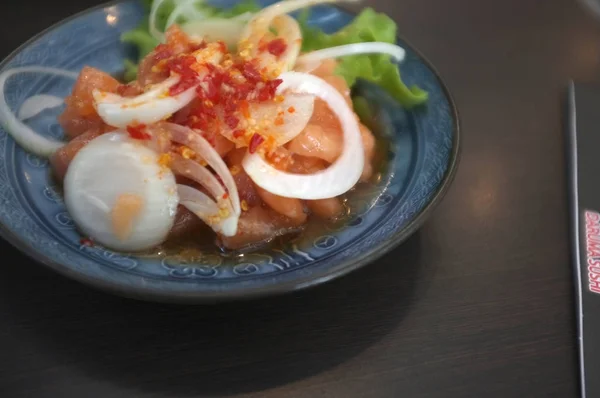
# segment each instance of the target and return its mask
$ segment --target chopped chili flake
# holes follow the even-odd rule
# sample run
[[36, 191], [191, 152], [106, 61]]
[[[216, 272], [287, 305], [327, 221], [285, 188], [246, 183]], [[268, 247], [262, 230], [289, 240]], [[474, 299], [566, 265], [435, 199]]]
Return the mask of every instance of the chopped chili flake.
[[202, 109], [203, 114], [210, 118], [215, 119], [217, 116], [216, 110], [214, 109], [214, 105], [210, 106], [206, 106], [206, 104], [204, 104], [203, 111]]
[[292, 106], [291, 105], [288, 109], [289, 114], [290, 113], [294, 113], [295, 112], [295, 108]]
[[194, 56], [188, 55], [182, 55], [184, 56], [179, 56], [173, 59], [169, 60], [168, 65], [169, 69], [174, 72], [181, 74], [185, 74], [191, 72], [196, 73], [189, 67], [197, 62]]
[[213, 72], [216, 71], [216, 66], [212, 64], [208, 63], [204, 65], [209, 71], [209, 72]]
[[[206, 81], [206, 87], [204, 91], [205, 96], [206, 98], [214, 103], [218, 102], [220, 98], [220, 92], [219, 94], [220, 86], [220, 82], [216, 79], [209, 79], [204, 81]], [[199, 90], [201, 89], [199, 86]]]
[[149, 140], [152, 136], [145, 131], [147, 125], [143, 124], [137, 124], [135, 125], [130, 125], [126, 127], [127, 131], [132, 138], [142, 140]]
[[227, 199], [229, 198], [229, 194], [227, 192], [222, 195], [222, 199]]
[[159, 44], [155, 49], [154, 51], [153, 58], [157, 61], [163, 60], [171, 57], [173, 54], [172, 50], [166, 45], [164, 44]]
[[227, 48], [226, 44], [222, 41], [217, 41], [217, 45], [218, 44], [221, 51], [221, 52], [226, 53], [227, 53]]
[[225, 112], [229, 113], [234, 112], [237, 108], [237, 101], [230, 99], [229, 101], [224, 104], [224, 108]]
[[276, 126], [280, 126], [284, 124], [284, 120], [283, 117], [279, 116], [277, 118], [276, 116], [274, 123]]
[[241, 69], [242, 73], [246, 79], [252, 82], [257, 82], [262, 81], [262, 77], [258, 70], [249, 62], [247, 62], [242, 65]]
[[242, 83], [237, 85], [236, 90], [234, 94], [236, 98], [236, 99], [241, 100], [246, 99], [250, 93], [254, 90], [254, 88], [253, 84], [247, 83]]
[[212, 73], [211, 77], [213, 82], [217, 87], [221, 87], [221, 86], [226, 80], [226, 76], [228, 76], [227, 74], [221, 71], [219, 71], [215, 69], [210, 73]]
[[205, 41], [201, 41], [203, 42], [190, 44], [190, 52], [193, 52], [204, 49], [207, 47], [207, 43]]
[[179, 94], [187, 90], [195, 85], [196, 83], [195, 79], [183, 79], [183, 76], [182, 79], [176, 84], [169, 89], [169, 95], [174, 96]]
[[170, 60], [167, 64], [169, 70], [180, 75], [180, 81], [169, 89], [169, 93], [171, 96], [176, 95], [187, 90], [197, 84], [197, 72], [190, 67], [196, 62], [195, 56], [187, 55], [182, 56]]
[[261, 102], [271, 100], [275, 98], [275, 93], [278, 86], [282, 83], [282, 79], [276, 79], [272, 80], [266, 81], [264, 87], [259, 91], [257, 99]]
[[258, 148], [264, 141], [264, 137], [259, 134], [255, 133], [250, 140], [249, 147], [248, 145], [249, 153], [255, 153]]
[[80, 242], [81, 245], [89, 247], [94, 246], [94, 242], [89, 238], [82, 238], [81, 237]]
[[234, 129], [239, 123], [239, 119], [236, 117], [232, 115], [229, 115], [225, 117], [225, 123], [232, 129]]
[[287, 45], [285, 41], [281, 38], [276, 38], [268, 43], [267, 46], [267, 51], [273, 55], [275, 56], [279, 56], [285, 52], [287, 48]]
[[240, 129], [236, 129], [232, 134], [234, 138], [239, 138], [244, 136], [245, 134], [245, 130]]
[[206, 119], [198, 119], [189, 124], [189, 127], [193, 129], [204, 130], [208, 128], [209, 124]]
[[251, 114], [250, 116], [249, 104], [247, 100], [242, 100], [244, 101], [240, 101], [239, 105], [239, 109], [241, 112], [244, 118], [250, 118]]

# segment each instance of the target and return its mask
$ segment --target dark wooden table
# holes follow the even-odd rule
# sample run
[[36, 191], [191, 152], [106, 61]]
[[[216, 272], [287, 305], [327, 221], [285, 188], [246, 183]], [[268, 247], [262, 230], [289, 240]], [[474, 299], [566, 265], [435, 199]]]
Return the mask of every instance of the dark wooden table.
[[[187, 307], [144, 303], [108, 296], [57, 275], [27, 259], [3, 242], [0, 249], [4, 257], [0, 282], [0, 397], [84, 397], [88, 398], [179, 397], [501, 397], [575, 397], [578, 393], [574, 306], [568, 228], [562, 103], [568, 79], [595, 80], [600, 72], [600, 20], [595, 20], [574, 0], [401, 0], [379, 0], [372, 5], [397, 19], [402, 33], [429, 57], [445, 78], [458, 103], [463, 123], [462, 161], [452, 189], [426, 225], [405, 244], [373, 265], [325, 286], [292, 295], [251, 302], [205, 307]], [[97, 2], [54, 0], [37, 4], [4, 1], [0, 7], [0, 55], [4, 55], [43, 28]]]

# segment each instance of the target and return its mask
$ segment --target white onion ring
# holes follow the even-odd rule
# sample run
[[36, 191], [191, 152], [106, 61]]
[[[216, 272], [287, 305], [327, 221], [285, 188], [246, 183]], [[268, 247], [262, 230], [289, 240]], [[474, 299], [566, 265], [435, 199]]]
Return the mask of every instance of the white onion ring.
[[193, 213], [208, 225], [216, 232], [226, 236], [234, 236], [237, 232], [238, 217], [233, 217], [221, 218], [219, 215], [219, 209], [216, 203], [210, 198], [199, 190], [183, 185], [178, 185], [178, 192], [180, 199], [180, 203]]
[[279, 77], [283, 80], [282, 88], [315, 95], [325, 101], [340, 121], [344, 136], [343, 149], [337, 160], [326, 169], [313, 174], [307, 175], [289, 173], [276, 169], [262, 158], [258, 153], [246, 155], [242, 164], [244, 169], [251, 179], [260, 187], [279, 196], [310, 200], [331, 198], [347, 192], [359, 181], [364, 165], [364, 150], [358, 123], [353, 111], [348, 105], [343, 97], [335, 88], [316, 76], [298, 72], [286, 72]]
[[[282, 72], [284, 72], [292, 69], [300, 53], [302, 41], [302, 34], [298, 22], [293, 18], [287, 15], [281, 15], [272, 22], [277, 32], [277, 36], [282, 37], [285, 41], [287, 46], [285, 52], [279, 56], [278, 63], [282, 65]], [[271, 55], [273, 54], [267, 53], [267, 54]]]
[[[207, 216], [212, 216], [218, 213], [219, 209], [215, 202], [209, 197], [202, 192], [194, 188], [178, 183], [177, 188], [180, 201], [179, 203], [185, 206], [200, 217], [200, 214]], [[186, 204], [192, 204], [193, 209], [190, 209]]]
[[246, 24], [253, 14], [248, 12], [232, 18], [221, 18], [193, 19], [181, 25], [181, 29], [192, 38], [205, 39], [212, 41], [222, 40], [228, 47], [234, 47], [237, 43]]
[[[268, 103], [250, 103], [249, 108], [250, 118], [254, 120], [257, 124], [263, 121], [269, 121], [269, 130], [263, 135], [274, 138], [274, 146], [281, 146], [290, 141], [302, 132], [310, 120], [312, 116], [314, 108], [314, 96], [303, 94], [292, 93], [287, 93], [281, 103], [266, 102]], [[239, 147], [246, 146], [247, 143], [244, 137], [236, 138], [233, 134], [235, 130], [225, 125], [220, 128], [219, 133]], [[275, 125], [272, 121], [276, 119], [279, 108], [285, 113], [282, 117], [284, 123], [280, 125]], [[275, 94], [282, 94], [284, 90], [278, 88]], [[292, 114], [287, 110], [291, 108], [295, 109]]]
[[313, 70], [325, 59], [342, 57], [346, 56], [362, 54], [383, 54], [391, 56], [394, 61], [399, 63], [405, 58], [405, 50], [397, 45], [383, 42], [365, 42], [363, 43], [356, 43], [327, 48], [311, 52], [298, 57], [294, 69], [298, 71], [309, 72]]
[[[268, 29], [272, 21], [275, 17], [317, 4], [330, 3], [338, 2], [343, 0], [284, 0], [273, 4], [263, 9], [255, 15], [255, 16], [248, 24], [242, 37], [250, 37], [253, 31], [264, 31]], [[342, 1], [355, 2], [359, 0], [344, 0]]]
[[281, 55], [276, 56], [268, 52], [260, 52], [259, 47], [260, 39], [267, 33], [262, 31], [253, 32], [251, 36], [247, 37], [242, 36], [242, 41], [247, 40], [253, 44], [252, 49], [252, 56], [258, 58], [260, 68], [266, 68], [270, 71], [275, 70], [277, 74], [292, 69], [300, 52], [302, 41], [302, 34], [298, 22], [293, 18], [284, 14], [278, 16], [272, 21], [272, 25], [277, 31], [277, 38], [282, 38], [286, 44], [285, 50]]
[[209, 142], [204, 139], [199, 133], [187, 127], [171, 123], [162, 123], [171, 133], [171, 139], [175, 142], [187, 146], [199, 155], [200, 155], [222, 180], [228, 192], [232, 207], [234, 211], [234, 215], [239, 216], [241, 212], [238, 190], [232, 175], [227, 166], [222, 159]]
[[148, 91], [136, 97], [124, 97], [114, 94], [105, 92], [95, 89], [93, 93], [96, 108], [99, 115], [106, 124], [116, 127], [123, 128], [135, 123], [152, 124], [164, 119], [185, 106], [196, 96], [195, 90], [197, 84], [179, 94], [172, 96], [168, 95], [168, 90], [180, 81], [179, 76], [172, 76], [164, 81], [155, 85]]
[[[207, 189], [217, 202], [223, 201], [223, 198], [226, 193], [226, 191], [213, 174], [208, 170], [197, 162], [184, 158], [177, 154], [171, 154], [172, 160], [170, 167], [175, 173], [186, 177], [197, 182]], [[230, 201], [226, 200], [227, 206], [233, 211], [231, 207]]]
[[[243, 48], [248, 44], [252, 45], [251, 49], [254, 57], [258, 56], [261, 60], [261, 66], [266, 67], [271, 71], [275, 70], [279, 73], [284, 72], [292, 68], [299, 54], [302, 40], [300, 29], [297, 21], [284, 14], [303, 8], [318, 4], [327, 3], [332, 3], [342, 1], [354, 2], [359, 0], [282, 0], [263, 9], [259, 12], [249, 21], [241, 35], [238, 48]], [[272, 23], [276, 24], [281, 32], [281, 36], [286, 42], [287, 47], [284, 53], [278, 57], [274, 57], [269, 54], [258, 54], [258, 43], [267, 33]]]
[[201, 4], [205, 2], [202, 0], [184, 0], [175, 7], [169, 16], [166, 22], [165, 29], [176, 23], [178, 17], [185, 14], [188, 20], [201, 20], [206, 18], [207, 16], [196, 8], [193, 6], [197, 3]]
[[160, 42], [164, 41], [165, 37], [164, 33], [159, 31], [156, 26], [156, 19], [157, 13], [160, 7], [166, 0], [153, 0], [152, 2], [151, 9], [149, 15], [149, 31], [150, 35]]
[[64, 104], [64, 99], [53, 95], [43, 94], [39, 94], [28, 98], [22, 103], [17, 115], [17, 118], [22, 121], [29, 119], [37, 115], [47, 109], [52, 109], [60, 106]]
[[146, 131], [148, 133], [151, 135], [151, 139], [147, 142], [144, 144], [156, 152], [160, 154], [166, 153], [171, 150], [171, 142], [170, 133], [165, 129], [160, 126], [160, 124], [153, 125], [147, 126]]
[[47, 138], [36, 132], [17, 118], [7, 105], [4, 88], [8, 79], [13, 76], [20, 73], [37, 73], [48, 74], [66, 77], [76, 80], [78, 77], [78, 73], [55, 68], [31, 66], [26, 66], [6, 70], [0, 74], [0, 122], [6, 130], [19, 145], [29, 152], [42, 157], [48, 157], [65, 144], [63, 142]]

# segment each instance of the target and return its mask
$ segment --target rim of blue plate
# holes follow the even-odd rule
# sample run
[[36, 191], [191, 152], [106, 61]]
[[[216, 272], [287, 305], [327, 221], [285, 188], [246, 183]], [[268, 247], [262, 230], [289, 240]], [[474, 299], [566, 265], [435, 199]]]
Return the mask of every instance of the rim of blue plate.
[[[268, 286], [251, 287], [233, 290], [205, 291], [197, 291], [191, 292], [167, 290], [162, 291], [141, 286], [119, 285], [75, 271], [68, 267], [45, 256], [34, 249], [33, 245], [12, 232], [5, 225], [0, 223], [0, 236], [27, 256], [38, 262], [47, 266], [60, 274], [92, 287], [120, 296], [149, 301], [181, 303], [206, 303], [255, 298], [286, 293], [316, 286], [340, 277], [377, 260], [401, 244], [421, 227], [446, 194], [454, 179], [461, 156], [460, 117], [455, 101], [440, 74], [430, 61], [403, 36], [397, 35], [406, 47], [410, 48], [433, 73], [448, 100], [452, 111], [453, 127], [452, 145], [448, 166], [437, 190], [422, 210], [405, 227], [382, 242], [370, 252], [339, 264], [323, 272], [316, 271], [309, 276]], [[52, 25], [33, 36], [14, 50], [0, 62], [0, 70], [19, 53], [42, 36], [83, 15], [130, 0], [112, 0], [78, 12]], [[328, 5], [356, 16], [356, 12], [335, 4]]]

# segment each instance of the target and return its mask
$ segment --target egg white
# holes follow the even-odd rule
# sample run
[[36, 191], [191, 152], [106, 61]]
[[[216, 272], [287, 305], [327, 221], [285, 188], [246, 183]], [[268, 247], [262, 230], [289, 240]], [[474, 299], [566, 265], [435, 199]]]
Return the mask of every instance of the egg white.
[[[99, 136], [86, 145], [74, 158], [69, 166], [64, 182], [65, 203], [70, 214], [80, 231], [100, 244], [109, 248], [122, 251], [138, 251], [147, 249], [157, 245], [164, 241], [173, 225], [179, 200], [175, 178], [171, 171], [158, 164], [158, 154], [120, 131]], [[111, 217], [111, 213], [120, 195], [135, 195], [142, 199], [142, 209], [133, 221], [131, 231], [125, 238], [114, 230]]]

